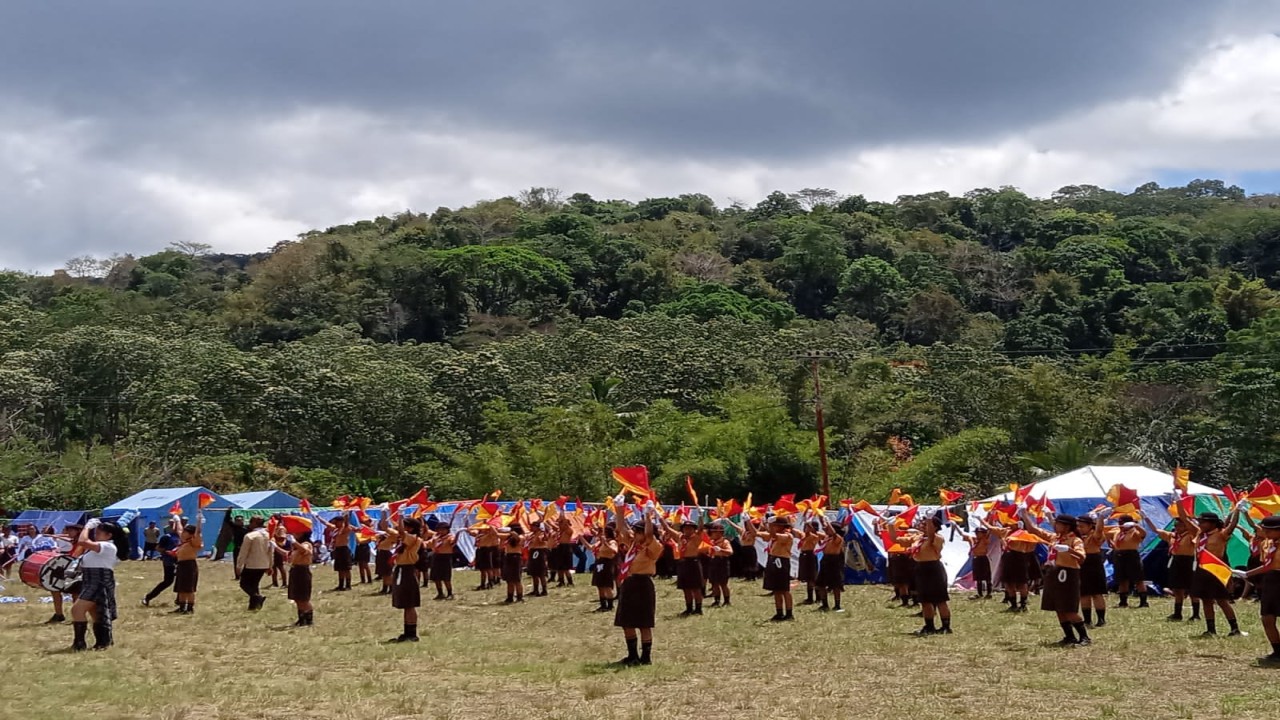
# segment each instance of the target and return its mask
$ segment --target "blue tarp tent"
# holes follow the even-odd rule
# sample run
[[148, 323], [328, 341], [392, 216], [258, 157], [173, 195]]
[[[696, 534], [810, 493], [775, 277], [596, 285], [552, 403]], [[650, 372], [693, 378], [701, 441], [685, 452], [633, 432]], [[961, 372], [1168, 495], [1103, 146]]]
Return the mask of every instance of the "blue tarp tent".
[[234, 506], [227, 499], [202, 487], [185, 487], [144, 490], [104, 508], [102, 516], [107, 519], [118, 518], [133, 511], [137, 513], [128, 524], [134, 557], [140, 556], [143, 539], [143, 530], [151, 521], [162, 527], [168, 521], [170, 508], [176, 503], [180, 503], [184, 515], [193, 522], [198, 509], [198, 497], [200, 493], [209, 493], [215, 499], [205, 511], [206, 523], [203, 533], [205, 552], [211, 552], [226, 510]]
[[246, 508], [295, 509], [299, 507], [299, 499], [287, 493], [277, 490], [268, 490], [227, 494], [222, 497], [232, 503], [234, 507]]
[[16, 528], [27, 525], [32, 525], [42, 532], [51, 525], [56, 532], [62, 532], [67, 525], [83, 525], [87, 518], [87, 513], [83, 511], [59, 511], [37, 510], [25, 510], [16, 517], [8, 521], [9, 526]]

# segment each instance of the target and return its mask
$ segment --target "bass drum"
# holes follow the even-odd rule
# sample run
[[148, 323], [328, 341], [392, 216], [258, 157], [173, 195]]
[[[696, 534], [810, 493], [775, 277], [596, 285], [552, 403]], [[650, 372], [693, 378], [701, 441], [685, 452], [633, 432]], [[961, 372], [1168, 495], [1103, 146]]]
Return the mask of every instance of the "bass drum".
[[69, 592], [79, 581], [79, 560], [69, 555], [50, 550], [35, 552], [24, 560], [20, 568], [19, 578], [28, 586], [52, 592]]

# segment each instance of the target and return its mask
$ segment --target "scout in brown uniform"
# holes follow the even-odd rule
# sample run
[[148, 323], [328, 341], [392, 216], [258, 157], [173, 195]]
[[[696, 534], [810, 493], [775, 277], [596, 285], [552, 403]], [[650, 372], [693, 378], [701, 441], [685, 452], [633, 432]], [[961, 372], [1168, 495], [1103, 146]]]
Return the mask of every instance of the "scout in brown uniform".
[[675, 543], [679, 554], [677, 573], [677, 588], [683, 592], [686, 608], [680, 616], [702, 615], [703, 591], [705, 586], [701, 562], [704, 547], [700, 525], [688, 520], [682, 521], [679, 532], [673, 529], [660, 518], [667, 541]]
[[382, 583], [381, 595], [391, 595], [394, 571], [392, 561], [393, 552], [399, 544], [399, 533], [397, 529], [391, 526], [385, 517], [380, 521], [379, 534], [376, 542], [375, 557], [375, 570]]
[[273, 533], [272, 542], [274, 551], [273, 556], [273, 561], [271, 569], [272, 587], [276, 587], [282, 584], [287, 591], [288, 587], [288, 570], [286, 566], [287, 555], [292, 542], [283, 525], [277, 525]]
[[844, 556], [845, 542], [841, 528], [830, 523], [824, 515], [819, 515], [820, 521], [823, 527], [823, 541], [820, 547], [822, 554], [817, 577], [818, 594], [820, 602], [819, 611], [827, 611], [833, 608], [829, 603], [829, 596], [833, 602], [835, 612], [842, 613], [841, 599], [843, 590], [845, 561]]
[[347, 516], [343, 514], [334, 518], [333, 522], [327, 521], [317, 515], [313, 515], [318, 521], [332, 532], [331, 547], [331, 557], [334, 571], [338, 574], [338, 585], [332, 590], [337, 591], [346, 591], [351, 589], [352, 552], [350, 546], [352, 535], [352, 526]]
[[707, 579], [711, 587], [713, 602], [710, 607], [728, 607], [731, 603], [731, 598], [729, 585], [730, 575], [730, 562], [734, 552], [733, 548], [729, 540], [725, 538], [725, 528], [721, 521], [711, 523], [708, 527], [710, 539], [709, 546], [709, 560], [707, 568]]
[[758, 550], [756, 545], [758, 530], [761, 526], [760, 522], [749, 517], [744, 517], [743, 526], [734, 525], [739, 534], [741, 550], [742, 570], [742, 578], [750, 583], [759, 579], [761, 574], [761, 567], [759, 560]]
[[498, 584], [501, 566], [500, 547], [502, 540], [496, 528], [486, 525], [480, 528], [470, 528], [466, 531], [475, 539], [475, 568], [480, 574], [481, 580], [479, 586], [474, 590], [481, 591], [494, 587]]
[[547, 592], [548, 568], [548, 556], [552, 542], [544, 524], [539, 522], [534, 524], [528, 541], [529, 555], [527, 571], [532, 580], [531, 597], [545, 596]]
[[595, 559], [592, 568], [591, 585], [597, 589], [599, 604], [596, 612], [604, 612], [613, 610], [616, 581], [618, 544], [615, 538], [617, 533], [612, 526], [605, 526], [589, 545]]
[[1007, 539], [1014, 529], [990, 525], [980, 519], [981, 523], [1002, 540], [1003, 550], [1000, 561], [1000, 577], [1005, 590], [1005, 602], [1009, 604], [1008, 612], [1026, 612], [1029, 589], [1029, 575], [1036, 542], [1012, 541]]
[[[942, 526], [941, 516], [932, 516], [924, 521], [923, 534], [912, 545], [908, 552], [914, 557], [917, 576], [917, 590], [925, 625], [915, 633], [919, 635], [952, 634], [949, 605], [948, 580], [945, 567], [941, 561], [941, 553], [946, 540], [938, 533]], [[892, 538], [897, 539], [897, 528], [890, 524], [889, 533]], [[941, 620], [941, 628], [935, 627], [935, 615]]]
[[295, 603], [298, 618], [295, 627], [313, 626], [314, 613], [312, 602], [312, 567], [314, 551], [308, 531], [296, 535], [289, 550], [285, 550], [280, 544], [276, 544], [275, 551], [278, 556], [287, 556], [289, 564], [288, 599]]
[[1097, 614], [1097, 621], [1094, 627], [1104, 627], [1106, 623], [1106, 611], [1107, 581], [1102, 552], [1103, 545], [1106, 540], [1102, 525], [1096, 518], [1087, 515], [1076, 518], [1077, 535], [1083, 542], [1085, 557], [1080, 567], [1080, 589], [1082, 617], [1086, 625], [1093, 624], [1093, 613]]
[[[1217, 578], [1202, 568], [1197, 568], [1192, 583], [1191, 596], [1202, 601], [1206, 626], [1205, 636], [1216, 636], [1216, 620], [1215, 605], [1222, 610], [1230, 626], [1229, 636], [1241, 635], [1228, 590]], [[1174, 518], [1182, 517], [1196, 532], [1197, 555], [1200, 550], [1205, 550], [1219, 558], [1225, 559], [1227, 544], [1238, 523], [1239, 507], [1234, 508], [1226, 524], [1214, 513], [1204, 513], [1194, 519], [1182, 516], [1179, 504], [1174, 503]]]
[[515, 602], [523, 602], [523, 557], [526, 547], [520, 526], [514, 525], [500, 533], [502, 555], [501, 566], [501, 578], [506, 583], [507, 593], [505, 604], [511, 604]]
[[1118, 526], [1106, 528], [1108, 540], [1113, 549], [1111, 558], [1120, 598], [1118, 607], [1128, 607], [1128, 598], [1131, 589], [1136, 589], [1140, 599], [1139, 608], [1149, 607], [1146, 586], [1139, 549], [1146, 536], [1146, 531], [1137, 524], [1130, 515], [1121, 515], [1116, 518]]
[[198, 513], [196, 525], [188, 525], [184, 528], [180, 542], [175, 552], [177, 563], [174, 590], [177, 595], [178, 607], [173, 613], [177, 614], [193, 614], [198, 584], [199, 574], [197, 558], [203, 547], [202, 529], [203, 523], [203, 513]]
[[798, 557], [797, 580], [806, 584], [806, 600], [801, 604], [810, 605], [815, 602], [815, 593], [818, 570], [817, 550], [819, 546], [825, 539], [820, 530], [820, 522], [815, 519], [805, 523], [803, 535], [800, 539], [800, 552]]
[[422, 529], [421, 521], [414, 518], [402, 519], [397, 529], [400, 543], [394, 558], [392, 600], [392, 607], [403, 611], [404, 625], [402, 634], [390, 642], [418, 642], [417, 630], [418, 610], [421, 599], [416, 567], [423, 542], [420, 536]]
[[437, 593], [434, 600], [450, 600], [454, 599], [452, 587], [452, 575], [456, 538], [451, 531], [451, 523], [440, 522], [436, 527], [435, 536], [429, 541], [432, 552], [431, 571], [431, 580], [435, 585]]
[[1057, 515], [1054, 520], [1054, 534], [1038, 528], [1024, 509], [1023, 514], [1024, 527], [1031, 533], [1048, 541], [1051, 545], [1050, 560], [1051, 568], [1046, 577], [1041, 603], [1041, 610], [1055, 612], [1065, 637], [1058, 643], [1063, 646], [1091, 644], [1084, 621], [1079, 611], [1080, 603], [1080, 568], [1085, 558], [1084, 542], [1077, 536], [1077, 519], [1068, 515]]
[[974, 534], [960, 533], [962, 538], [970, 545], [970, 558], [973, 578], [975, 585], [976, 593], [973, 599], [992, 598], [992, 570], [989, 556], [991, 532], [985, 527], [979, 527]]
[[575, 542], [574, 531], [569, 517], [562, 513], [558, 519], [558, 542], [553, 553], [554, 569], [557, 575], [557, 587], [573, 586], [573, 563]]
[[770, 522], [770, 530], [758, 530], [758, 535], [768, 543], [767, 562], [764, 574], [764, 589], [772, 593], [775, 605], [775, 615], [771, 620], [776, 622], [793, 620], [793, 599], [791, 591], [791, 554], [793, 543], [802, 536], [800, 532], [791, 528], [789, 519], [784, 516], [775, 516]]
[[[1144, 522], [1150, 530], [1168, 545], [1169, 559], [1167, 577], [1165, 587], [1172, 591], [1174, 599], [1174, 611], [1167, 619], [1171, 621], [1183, 621], [1182, 609], [1194, 576], [1196, 556], [1196, 533], [1184, 518], [1176, 517], [1172, 531], [1162, 530], [1151, 524], [1149, 519], [1144, 518]], [[1199, 602], [1193, 600], [1193, 619], [1199, 619]]]
[[[354, 561], [357, 567], [361, 580], [361, 584], [368, 584], [373, 582], [373, 574], [370, 567], [370, 563], [372, 554], [369, 540], [362, 536], [357, 531], [356, 536], [356, 545]], [[361, 523], [362, 528], [373, 529], [373, 518], [366, 518]]]
[[1264, 664], [1280, 664], [1280, 631], [1277, 627], [1277, 616], [1280, 616], [1280, 552], [1276, 552], [1280, 545], [1280, 515], [1272, 515], [1262, 520], [1257, 527], [1258, 534], [1262, 535], [1260, 565], [1244, 573], [1245, 577], [1261, 586], [1260, 615], [1265, 634], [1272, 647], [1271, 654], [1260, 659]]
[[[634, 549], [628, 575], [620, 586], [614, 625], [623, 629], [628, 655], [618, 663], [625, 666], [651, 664], [652, 635], [656, 613], [656, 593], [653, 581], [657, 563], [663, 552], [663, 545], [654, 534], [654, 511], [650, 510], [642, 522], [632, 527], [627, 526], [621, 513], [615, 514], [615, 530], [620, 542]], [[637, 653], [637, 633], [642, 650]]]

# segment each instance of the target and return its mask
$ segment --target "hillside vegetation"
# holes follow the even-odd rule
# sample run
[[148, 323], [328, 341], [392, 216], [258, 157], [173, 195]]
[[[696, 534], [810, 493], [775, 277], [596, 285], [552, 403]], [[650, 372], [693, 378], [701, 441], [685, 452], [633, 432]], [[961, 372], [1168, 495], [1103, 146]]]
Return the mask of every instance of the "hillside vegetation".
[[754, 207], [721, 208], [702, 194], [628, 202], [540, 189], [463, 208], [401, 214], [308, 233], [256, 256], [226, 256], [189, 241], [146, 257], [76, 258], [51, 278], [0, 273], [0, 505], [98, 507], [145, 485], [192, 482], [221, 490], [278, 487], [322, 500], [349, 491], [391, 499], [427, 483], [438, 497], [475, 496], [500, 487], [508, 497], [574, 495], [597, 500], [609, 487], [610, 465], [646, 463], [663, 495], [680, 501], [687, 473], [705, 497], [812, 493], [819, 485], [811, 369], [796, 353], [827, 351], [821, 370], [834, 494], [879, 499], [893, 486], [928, 498], [939, 484], [979, 493], [1087, 462], [1119, 459], [1167, 468], [1181, 463], [1201, 482], [1249, 484], [1275, 470], [1280, 451], [1280, 201], [1210, 180], [1173, 189], [1147, 184], [1128, 194], [1087, 186], [1065, 187], [1044, 200], [1007, 188], [901, 197], [891, 205], [821, 189], [774, 193]]

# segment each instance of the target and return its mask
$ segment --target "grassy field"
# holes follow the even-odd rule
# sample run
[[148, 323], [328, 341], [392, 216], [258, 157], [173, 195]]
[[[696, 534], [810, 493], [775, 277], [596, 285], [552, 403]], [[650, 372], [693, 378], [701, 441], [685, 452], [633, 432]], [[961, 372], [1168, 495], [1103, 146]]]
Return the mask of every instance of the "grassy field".
[[[228, 564], [204, 564], [200, 600], [195, 616], [170, 616], [166, 597], [147, 609], [138, 600], [159, 576], [159, 564], [132, 562], [118, 572], [120, 609], [115, 648], [105, 653], [70, 654], [71, 626], [45, 627], [51, 606], [35, 602], [40, 595], [11, 579], [6, 590], [32, 599], [26, 605], [0, 605], [0, 672], [5, 679], [0, 717], [40, 720], [90, 712], [96, 718], [212, 719], [251, 718], [497, 718], [618, 719], [714, 717], [829, 718], [1074, 718], [1249, 718], [1271, 716], [1280, 705], [1280, 671], [1259, 667], [1255, 659], [1267, 649], [1252, 603], [1238, 607], [1249, 638], [1199, 639], [1202, 624], [1168, 624], [1169, 600], [1156, 601], [1150, 610], [1113, 610], [1090, 648], [1058, 649], [1059, 630], [1050, 613], [1002, 614], [999, 602], [975, 602], [958, 596], [954, 604], [954, 636], [912, 638], [919, 620], [887, 604], [887, 588], [850, 587], [844, 614], [823, 614], [798, 605], [795, 623], [771, 624], [772, 604], [757, 587], [735, 582], [734, 606], [689, 619], [675, 617], [683, 607], [675, 588], [661, 584], [653, 667], [620, 670], [608, 665], [625, 651], [610, 614], [592, 614], [594, 591], [581, 585], [508, 607], [499, 591], [474, 592], [474, 573], [457, 573], [458, 600], [424, 603], [420, 644], [384, 645], [401, 630], [399, 614], [366, 586], [344, 593], [319, 593], [314, 628], [292, 629], [293, 608], [275, 588], [263, 612], [248, 615]], [[325, 568], [317, 572], [316, 588], [333, 587], [333, 574]]]

